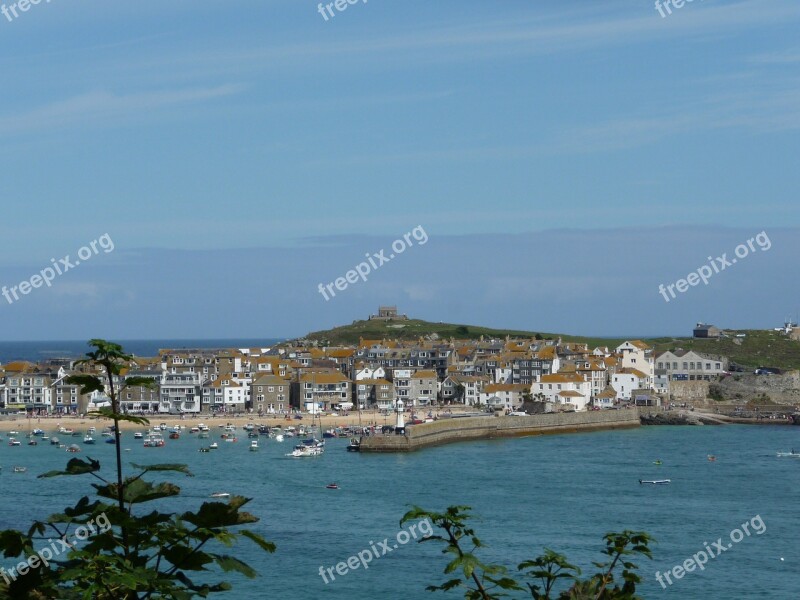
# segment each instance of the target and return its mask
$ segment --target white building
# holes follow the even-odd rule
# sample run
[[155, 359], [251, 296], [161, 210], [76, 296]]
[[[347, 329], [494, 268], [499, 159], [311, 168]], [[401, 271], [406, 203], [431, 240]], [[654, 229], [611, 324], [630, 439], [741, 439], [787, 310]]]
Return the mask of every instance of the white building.
[[557, 373], [548, 375], [542, 375], [531, 387], [532, 392], [535, 400], [542, 400], [541, 396], [545, 396], [543, 401], [552, 403], [558, 406], [563, 410], [568, 410], [572, 409], [578, 411], [586, 410], [591, 400], [591, 383], [576, 373]]

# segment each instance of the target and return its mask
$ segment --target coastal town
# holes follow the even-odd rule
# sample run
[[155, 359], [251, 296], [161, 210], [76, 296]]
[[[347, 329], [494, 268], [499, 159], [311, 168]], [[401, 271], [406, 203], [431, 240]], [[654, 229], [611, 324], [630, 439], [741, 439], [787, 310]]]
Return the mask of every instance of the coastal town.
[[[712, 383], [730, 376], [737, 367], [726, 357], [676, 349], [658, 353], [643, 340], [629, 339], [613, 347], [597, 347], [554, 339], [521, 338], [485, 339], [437, 339], [436, 335], [414, 340], [386, 339], [360, 339], [358, 344], [324, 346], [315, 341], [297, 340], [270, 347], [232, 348], [163, 349], [154, 357], [133, 357], [119, 377], [120, 387], [129, 376], [153, 379], [153, 386], [125, 388], [120, 398], [121, 410], [133, 414], [158, 415], [287, 415], [294, 412], [317, 414], [344, 414], [359, 410], [393, 411], [400, 400], [407, 409], [460, 406], [505, 414], [524, 412], [528, 414], [614, 409], [626, 406], [662, 407], [707, 397]], [[74, 357], [35, 362], [16, 361], [0, 366], [0, 410], [38, 415], [80, 415], [110, 403], [106, 392], [83, 393], [66, 379], [89, 368]], [[398, 314], [396, 306], [381, 307], [371, 320], [402, 323], [408, 317]], [[695, 338], [725, 335], [722, 329], [699, 323], [693, 331]]]

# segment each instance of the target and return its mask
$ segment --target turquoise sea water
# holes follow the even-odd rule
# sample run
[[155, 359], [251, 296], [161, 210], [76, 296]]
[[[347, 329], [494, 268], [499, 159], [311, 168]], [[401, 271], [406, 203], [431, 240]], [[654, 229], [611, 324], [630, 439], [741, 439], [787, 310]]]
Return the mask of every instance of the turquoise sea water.
[[[433, 543], [398, 545], [399, 520], [411, 503], [438, 510], [452, 504], [468, 504], [481, 519], [473, 525], [488, 547], [484, 558], [512, 566], [550, 546], [592, 573], [591, 560], [601, 560], [602, 535], [609, 530], [643, 529], [655, 537], [654, 560], [638, 559], [645, 580], [640, 589], [645, 598], [717, 599], [769, 598], [796, 599], [800, 550], [797, 538], [800, 459], [776, 458], [775, 451], [800, 447], [800, 427], [646, 427], [640, 429], [457, 444], [406, 455], [362, 455], [345, 452], [346, 440], [329, 440], [323, 457], [287, 459], [292, 440], [280, 444], [261, 437], [262, 450], [251, 454], [246, 436], [211, 453], [196, 452], [205, 441], [186, 435], [160, 449], [145, 448], [127, 432], [123, 437], [124, 459], [129, 462], [186, 462], [197, 476], [171, 478], [183, 488], [182, 496], [168, 504], [174, 511], [196, 507], [217, 490], [253, 497], [249, 510], [263, 519], [256, 528], [279, 547], [273, 556], [262, 553], [243, 540], [235, 553], [259, 569], [260, 578], [235, 582], [234, 592], [218, 597], [333, 598], [459, 598], [463, 595], [425, 592], [425, 585], [442, 582], [445, 559]], [[88, 493], [90, 478], [35, 479], [36, 474], [62, 466], [72, 456], [49, 445], [10, 447], [0, 441], [0, 493], [0, 528], [27, 526], [31, 520], [60, 510], [79, 495]], [[730, 544], [730, 532], [759, 515], [766, 528], [762, 535], [750, 534], [704, 566], [663, 589], [655, 580], [655, 571], [667, 572], [719, 538]], [[326, 584], [319, 574], [319, 567], [333, 567], [386, 538], [398, 549]], [[76, 456], [99, 458], [110, 477], [113, 446], [101, 443]], [[643, 486], [637, 482], [641, 479], [672, 479], [671, 486]], [[13, 474], [13, 465], [28, 466], [28, 473]], [[324, 488], [332, 480], [340, 484], [339, 491]], [[717, 462], [708, 462], [707, 454], [717, 455]]]

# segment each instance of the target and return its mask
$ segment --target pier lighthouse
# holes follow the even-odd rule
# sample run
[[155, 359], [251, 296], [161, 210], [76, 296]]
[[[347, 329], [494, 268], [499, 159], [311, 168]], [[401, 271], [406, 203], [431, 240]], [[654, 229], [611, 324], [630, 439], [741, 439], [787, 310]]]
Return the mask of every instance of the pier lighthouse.
[[398, 399], [396, 403], [396, 415], [395, 434], [403, 434], [405, 429], [404, 420], [404, 415], [403, 411], [404, 407], [402, 400]]

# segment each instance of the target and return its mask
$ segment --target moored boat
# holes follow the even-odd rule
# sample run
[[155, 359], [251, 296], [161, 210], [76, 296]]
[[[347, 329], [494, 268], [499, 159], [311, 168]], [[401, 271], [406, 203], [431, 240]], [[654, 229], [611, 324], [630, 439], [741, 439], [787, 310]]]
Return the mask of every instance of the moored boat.
[[252, 452], [258, 451], [259, 447], [258, 442], [257, 440], [252, 440], [249, 449]]
[[360, 450], [360, 441], [359, 439], [354, 437], [350, 441], [347, 447], [347, 451], [350, 452], [359, 452]]
[[165, 446], [165, 442], [162, 436], [159, 434], [152, 433], [146, 437], [143, 443], [144, 447], [161, 447]]
[[88, 432], [86, 436], [84, 436], [83, 443], [88, 444], [94, 444], [95, 442], [94, 438], [89, 434], [88, 435]]
[[8, 443], [9, 446], [20, 446], [21, 444], [21, 442], [15, 438], [14, 437], [10, 437]]
[[75, 444], [72, 444], [66, 448], [66, 451], [72, 453], [76, 453], [81, 452], [81, 450], [79, 446]]
[[654, 480], [641, 480], [640, 478], [639, 483], [642, 484], [663, 485], [672, 483], [670, 479]]

